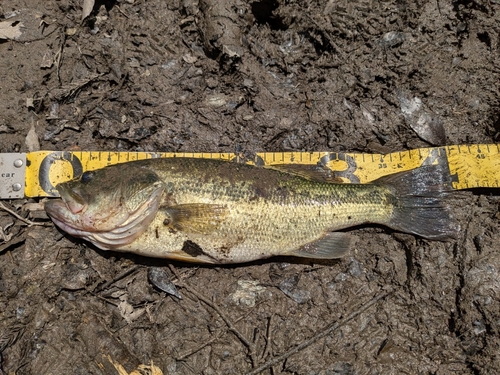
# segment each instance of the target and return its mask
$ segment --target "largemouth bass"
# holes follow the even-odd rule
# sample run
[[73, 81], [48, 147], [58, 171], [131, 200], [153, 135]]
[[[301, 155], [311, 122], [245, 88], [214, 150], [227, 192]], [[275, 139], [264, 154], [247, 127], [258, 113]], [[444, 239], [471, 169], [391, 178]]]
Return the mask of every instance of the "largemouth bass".
[[147, 256], [216, 264], [245, 262], [280, 255], [327, 259], [342, 257], [350, 250], [351, 234], [337, 230], [368, 223], [375, 223], [433, 240], [447, 240], [456, 236], [459, 226], [451, 218], [442, 200], [451, 186], [448, 176], [439, 166], [427, 166], [381, 178], [370, 184], [336, 184], [272, 169], [216, 160], [180, 158], [137, 161], [111, 166], [84, 174], [78, 179], [57, 185], [61, 198], [46, 202], [45, 208], [55, 224], [72, 236], [85, 239], [101, 249], [131, 252]]

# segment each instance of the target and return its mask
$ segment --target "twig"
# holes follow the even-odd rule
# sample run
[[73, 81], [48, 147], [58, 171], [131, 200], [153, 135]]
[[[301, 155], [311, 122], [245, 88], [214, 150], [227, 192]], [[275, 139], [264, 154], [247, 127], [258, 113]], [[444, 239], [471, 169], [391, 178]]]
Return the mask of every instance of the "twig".
[[97, 290], [94, 290], [96, 293], [101, 291], [109, 287], [109, 286], [125, 277], [136, 271], [141, 267], [137, 265], [135, 265], [125, 270], [119, 274], [111, 280], [108, 281], [98, 288], [96, 287]]
[[50, 100], [64, 100], [76, 94], [80, 90], [90, 83], [91, 83], [100, 78], [104, 74], [97, 74], [97, 73], [87, 78], [77, 80], [65, 85], [60, 85], [60, 87], [51, 89], [45, 94]]
[[271, 347], [272, 335], [272, 320], [274, 316], [274, 314], [268, 318], [268, 323], [266, 333], [266, 342], [262, 355], [260, 359], [263, 360], [268, 354], [272, 355], [272, 351], [268, 349], [273, 347]]
[[24, 218], [18, 214], [14, 211], [8, 208], [0, 202], [0, 209], [1, 209], [9, 213], [18, 219], [30, 226], [43, 226], [46, 224], [42, 223], [33, 222], [29, 220]]
[[117, 10], [128, 19], [130, 18], [117, 4], [116, 6]]
[[191, 351], [176, 358], [177, 361], [181, 361], [194, 354], [201, 350], [212, 343], [220, 338], [220, 335], [217, 335], [208, 341], [204, 343], [198, 347]]
[[206, 298], [200, 294], [194, 289], [185, 283], [183, 281], [174, 266], [170, 264], [169, 267], [176, 277], [177, 277], [179, 285], [191, 293], [210, 307], [217, 312], [222, 319], [226, 324], [231, 332], [236, 335], [239, 340], [246, 346], [249, 351], [249, 356], [252, 362], [252, 366], [255, 366], [254, 351], [254, 346], [234, 325], [225, 315], [219, 307], [213, 302]]
[[332, 323], [324, 329], [309, 339], [303, 342], [297, 346], [281, 355], [277, 356], [263, 364], [263, 365], [247, 373], [246, 375], [257, 375], [282, 361], [294, 354], [304, 349], [320, 339], [327, 336], [374, 305], [380, 300], [385, 298], [393, 292], [391, 291], [383, 294], [374, 298], [340, 321]]
[[64, 46], [66, 41], [66, 34], [63, 30], [62, 35], [63, 35], [62, 38], [59, 49], [55, 56], [55, 60], [56, 66], [57, 76], [59, 84], [61, 85], [60, 70]]

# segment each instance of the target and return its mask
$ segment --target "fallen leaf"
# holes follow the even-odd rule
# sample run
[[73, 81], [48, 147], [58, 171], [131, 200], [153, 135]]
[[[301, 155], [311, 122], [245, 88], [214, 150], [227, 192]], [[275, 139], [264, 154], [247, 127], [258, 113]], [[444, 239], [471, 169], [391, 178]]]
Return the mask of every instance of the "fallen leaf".
[[142, 364], [135, 370], [130, 373], [128, 373], [124, 367], [117, 361], [113, 360], [110, 355], [107, 355], [108, 360], [113, 364], [119, 375], [164, 375], [161, 369], [153, 364], [152, 360], [150, 366]]
[[96, 0], [84, 0], [82, 8], [82, 21], [90, 15], [94, 7], [95, 1]]
[[287, 296], [297, 303], [302, 304], [310, 300], [310, 292], [306, 290], [301, 289], [298, 287], [299, 277], [298, 275], [293, 275], [283, 280], [283, 281], [278, 284], [278, 288]]
[[53, 52], [49, 50], [45, 52], [42, 58], [42, 63], [41, 61], [40, 67], [43, 69], [51, 68], [53, 65], [55, 56]]
[[403, 90], [397, 90], [397, 96], [400, 103], [400, 107], [407, 124], [411, 127], [420, 138], [433, 145], [444, 145], [446, 141], [446, 135], [442, 120], [425, 107], [421, 99], [417, 97], [413, 97], [410, 93]]
[[154, 286], [163, 291], [180, 299], [182, 299], [181, 295], [180, 295], [175, 286], [170, 280], [169, 274], [161, 267], [150, 267], [148, 270], [148, 279]]
[[8, 20], [0, 22], [0, 39], [14, 40], [18, 42], [30, 42], [42, 39], [52, 34], [56, 29], [60, 27], [58, 23], [48, 23], [43, 19], [44, 15], [38, 11], [27, 9], [22, 9], [20, 10], [12, 13], [12, 14]]
[[127, 323], [131, 323], [138, 318], [145, 312], [145, 308], [135, 308], [129, 303], [127, 299], [128, 295], [124, 292], [119, 296], [120, 301], [118, 305], [118, 309], [122, 317]]
[[25, 142], [28, 149], [31, 152], [40, 150], [40, 145], [38, 136], [36, 131], [35, 124], [33, 123], [25, 139]]
[[24, 27], [23, 23], [16, 20], [12, 21], [4, 21], [0, 22], [0, 39], [15, 40], [21, 36], [22, 34], [21, 28]]

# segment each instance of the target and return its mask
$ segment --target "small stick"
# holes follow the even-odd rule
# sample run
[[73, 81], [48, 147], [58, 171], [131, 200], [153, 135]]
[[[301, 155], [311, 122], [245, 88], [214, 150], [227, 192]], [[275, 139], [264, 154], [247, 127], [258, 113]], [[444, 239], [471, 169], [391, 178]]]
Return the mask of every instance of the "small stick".
[[309, 339], [303, 342], [297, 346], [281, 355], [277, 356], [263, 364], [263, 365], [247, 373], [246, 375], [257, 375], [291, 356], [292, 355], [304, 349], [320, 339], [330, 334], [374, 305], [379, 301], [392, 293], [392, 292], [385, 293], [379, 296], [375, 297], [355, 311], [350, 314], [339, 322], [332, 323], [324, 329]]
[[141, 267], [137, 265], [135, 265], [125, 270], [119, 274], [111, 280], [108, 281], [101, 286], [95, 289], [98, 289], [93, 291], [97, 292], [100, 292], [108, 288], [109, 286], [125, 277], [136, 271]]
[[220, 338], [219, 334], [208, 341], [204, 343], [198, 347], [191, 351], [176, 358], [177, 361], [181, 361], [194, 354], [201, 350], [212, 343]]
[[29, 220], [24, 218], [18, 214], [14, 211], [8, 208], [0, 202], [0, 209], [1, 209], [9, 213], [18, 219], [22, 221], [30, 226], [43, 226], [46, 224], [42, 223], [33, 222]]
[[214, 310], [215, 310], [226, 324], [231, 332], [236, 335], [241, 342], [247, 347], [249, 351], [249, 355], [254, 367], [255, 361], [253, 357], [254, 351], [254, 345], [247, 340], [244, 335], [239, 332], [239, 331], [216, 304], [203, 296], [190, 286], [183, 282], [175, 267], [171, 264], [169, 264], [169, 267], [176, 277], [177, 277], [179, 285], [187, 290]]
[[265, 359], [266, 355], [268, 354], [272, 355], [271, 349], [270, 351], [269, 348], [271, 348], [271, 344], [272, 336], [271, 338], [272, 330], [272, 321], [274, 314], [268, 318], [268, 323], [266, 333], [266, 342], [261, 358], [261, 360]]

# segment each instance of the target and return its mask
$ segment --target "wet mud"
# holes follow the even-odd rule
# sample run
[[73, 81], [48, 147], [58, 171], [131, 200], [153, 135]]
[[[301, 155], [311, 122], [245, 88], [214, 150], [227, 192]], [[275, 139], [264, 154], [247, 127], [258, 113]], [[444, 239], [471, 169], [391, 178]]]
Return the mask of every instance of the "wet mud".
[[[235, 152], [248, 157], [259, 151], [345, 151], [382, 153], [443, 144], [500, 143], [500, 4], [496, 1], [269, 1], [201, 0], [165, 1], [3, 0], [0, 7], [0, 109], [0, 152], [58, 150]], [[41, 212], [38, 199], [2, 201], [3, 206], [23, 218], [43, 225], [30, 225], [2, 208], [0, 214], [0, 374], [117, 374], [117, 362], [129, 373], [139, 366], [153, 363], [165, 374], [418, 374], [500, 374], [500, 194], [494, 189], [464, 193], [452, 209], [463, 228], [456, 242], [432, 242], [374, 225], [351, 230], [358, 239], [349, 257], [329, 262], [277, 259], [231, 267], [202, 267], [98, 250], [61, 233]], [[83, 6], [90, 13], [82, 20]]]

